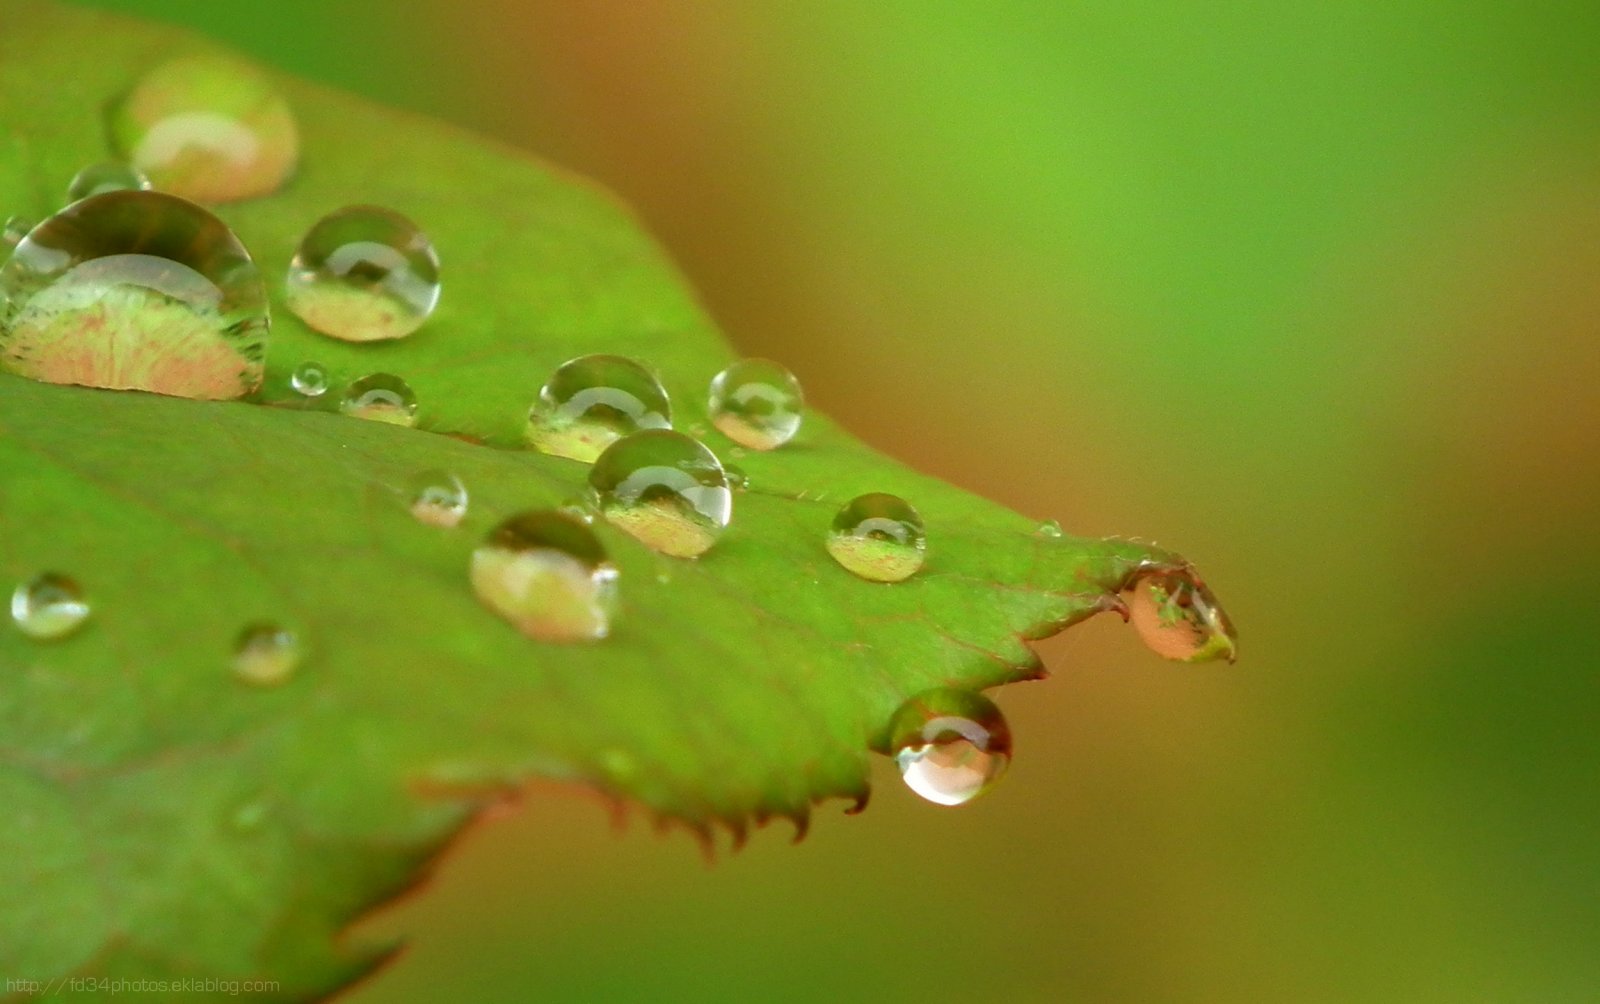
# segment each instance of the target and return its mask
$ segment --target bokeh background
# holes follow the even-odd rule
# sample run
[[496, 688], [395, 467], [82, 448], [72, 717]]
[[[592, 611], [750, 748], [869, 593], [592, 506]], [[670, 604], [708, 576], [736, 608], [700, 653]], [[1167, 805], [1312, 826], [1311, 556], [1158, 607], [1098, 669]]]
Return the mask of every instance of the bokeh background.
[[823, 816], [803, 846], [774, 831], [708, 869], [688, 837], [614, 831], [598, 804], [552, 789], [470, 836], [423, 893], [365, 923], [364, 934], [409, 938], [409, 953], [346, 999], [358, 1004], [445, 1000], [1236, 1001], [1572, 1001], [1600, 999], [1600, 65], [1600, 7], [1590, 2], [1121, 3], [861, 0], [276, 0], [271, 5], [105, 0], [93, 4], [190, 23], [279, 67], [476, 128], [600, 178], [632, 202], [690, 275], [738, 347], [788, 361], [816, 404], [889, 453], [1077, 533], [1150, 536], [1196, 559], [1242, 628], [1240, 664], [1184, 668], [1154, 660], [1120, 624], [1092, 622], [1042, 646], [1054, 679], [1000, 693], [1020, 746], [1010, 777], [991, 797], [956, 811], [921, 804], [880, 763], [873, 806], [863, 817]]

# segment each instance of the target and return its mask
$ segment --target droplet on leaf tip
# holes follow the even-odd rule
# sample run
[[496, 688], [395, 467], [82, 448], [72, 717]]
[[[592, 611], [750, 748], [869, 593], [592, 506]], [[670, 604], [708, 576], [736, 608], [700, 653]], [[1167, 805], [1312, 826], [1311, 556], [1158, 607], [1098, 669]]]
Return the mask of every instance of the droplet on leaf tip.
[[1132, 581], [1126, 603], [1128, 618], [1148, 647], [1163, 658], [1186, 662], [1201, 662], [1222, 658], [1232, 662], [1236, 658], [1237, 636], [1230, 619], [1212, 592], [1192, 570], [1186, 567], [1155, 569], [1138, 574]]

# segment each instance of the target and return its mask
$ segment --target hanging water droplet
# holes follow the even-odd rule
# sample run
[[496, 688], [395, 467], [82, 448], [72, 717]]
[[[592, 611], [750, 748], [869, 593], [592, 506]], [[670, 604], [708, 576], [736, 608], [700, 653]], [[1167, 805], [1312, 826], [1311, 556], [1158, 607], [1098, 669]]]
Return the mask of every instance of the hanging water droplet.
[[924, 561], [926, 541], [923, 520], [911, 505], [897, 496], [885, 493], [870, 493], [856, 497], [840, 509], [833, 521], [826, 545], [830, 554], [842, 567], [862, 578], [878, 582], [897, 582], [907, 579], [920, 569]]
[[945, 806], [962, 805], [990, 790], [1008, 766], [1012, 750], [1011, 732], [998, 706], [980, 693], [943, 687], [917, 695], [899, 708], [890, 723], [889, 748], [908, 787], [926, 800]]
[[53, 640], [67, 636], [79, 628], [90, 615], [91, 607], [80, 586], [69, 577], [54, 573], [46, 573], [16, 587], [12, 597], [11, 615], [18, 628], [30, 637], [40, 640]]
[[200, 202], [223, 202], [265, 195], [276, 191], [295, 169], [299, 145], [298, 132], [292, 112], [273, 86], [256, 68], [237, 60], [213, 56], [194, 56], [171, 60], [146, 73], [113, 112], [111, 127], [116, 148], [161, 189]]
[[32, 219], [19, 215], [12, 215], [5, 220], [4, 224], [0, 226], [0, 249], [8, 251], [18, 245], [36, 223]]
[[298, 667], [303, 656], [300, 640], [294, 632], [270, 622], [260, 622], [246, 626], [236, 638], [232, 661], [233, 672], [241, 681], [260, 686], [275, 686], [286, 682]]
[[659, 552], [675, 557], [696, 557], [711, 547], [731, 520], [732, 496], [724, 470], [715, 455], [704, 445], [680, 433], [666, 429], [642, 431], [616, 441], [597, 458], [588, 475], [601, 514], [612, 524]]
[[740, 445], [758, 450], [770, 450], [790, 441], [801, 426], [803, 411], [803, 397], [799, 382], [787, 368], [776, 362], [764, 359], [745, 359], [734, 362], [714, 377], [710, 386], [708, 409], [716, 428]]
[[500, 524], [472, 554], [470, 576], [474, 590], [483, 603], [529, 637], [542, 641], [570, 642], [597, 640], [607, 636], [615, 607], [618, 574], [592, 530], [585, 524], [557, 511], [542, 511], [519, 514]]
[[268, 327], [266, 296], [258, 271], [237, 237], [216, 217], [194, 204], [160, 192], [123, 191], [94, 196], [74, 203], [31, 230], [0, 270], [0, 299], [8, 300], [0, 325], [0, 368], [45, 382], [138, 390], [201, 399], [236, 399], [261, 385]]
[[340, 411], [347, 416], [409, 427], [415, 425], [417, 409], [416, 397], [408, 384], [398, 376], [385, 373], [375, 373], [352, 382], [348, 387], [340, 404]]
[[1057, 521], [1053, 519], [1040, 524], [1035, 531], [1035, 535], [1039, 537], [1053, 539], [1060, 538], [1064, 535], [1062, 525]]
[[442, 528], [452, 528], [458, 525], [467, 513], [469, 501], [468, 489], [456, 475], [440, 470], [431, 470], [418, 475], [412, 482], [410, 511], [415, 518], [423, 523]]
[[653, 374], [633, 359], [612, 355], [590, 355], [572, 359], [560, 366], [543, 386], [529, 414], [527, 437], [540, 452], [586, 462], [593, 462], [610, 444], [622, 437], [642, 430], [670, 428], [670, 404], [665, 389]]
[[109, 161], [89, 165], [78, 172], [70, 182], [67, 191], [67, 202], [73, 202], [96, 195], [117, 191], [142, 191], [151, 189], [151, 181], [136, 168], [124, 162]]
[[439, 260], [431, 241], [410, 219], [388, 209], [366, 205], [343, 208], [322, 218], [303, 236], [286, 278], [286, 296], [288, 308], [315, 331], [349, 342], [367, 342], [402, 338], [414, 333], [433, 312], [440, 296]]
[[292, 389], [301, 395], [310, 398], [320, 397], [328, 390], [329, 382], [327, 371], [321, 364], [307, 361], [301, 364], [291, 373], [290, 382]]
[[1236, 634], [1229, 618], [1214, 595], [1190, 568], [1151, 570], [1133, 579], [1127, 604], [1129, 619], [1148, 647], [1164, 658], [1188, 662], [1201, 662], [1223, 657], [1232, 662], [1236, 655]]

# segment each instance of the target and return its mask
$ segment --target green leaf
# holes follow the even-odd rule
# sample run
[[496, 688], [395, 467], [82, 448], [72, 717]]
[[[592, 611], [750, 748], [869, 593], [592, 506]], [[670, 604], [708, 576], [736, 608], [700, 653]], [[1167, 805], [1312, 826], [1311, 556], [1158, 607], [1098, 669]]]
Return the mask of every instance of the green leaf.
[[[621, 571], [622, 604], [613, 637], [595, 645], [539, 645], [484, 609], [467, 585], [468, 555], [491, 526], [515, 511], [554, 507], [581, 493], [587, 467], [523, 447], [525, 411], [545, 376], [564, 359], [592, 351], [637, 356], [663, 375], [681, 429], [705, 424], [705, 384], [733, 355], [662, 254], [608, 195], [552, 167], [443, 127], [285, 78], [303, 132], [300, 174], [276, 196], [220, 208], [269, 277], [282, 275], [300, 233], [326, 211], [360, 201], [396, 207], [418, 221], [440, 247], [446, 292], [437, 315], [411, 340], [355, 346], [313, 335], [275, 300], [267, 382], [257, 403], [214, 403], [41, 384], [0, 375], [0, 572], [14, 583], [51, 570], [77, 578], [94, 607], [83, 631], [53, 643], [0, 631], [0, 890], [0, 973], [30, 979], [273, 979], [280, 998], [312, 998], [359, 976], [387, 951], [337, 940], [354, 916], [409, 885], [471, 816], [538, 776], [592, 787], [703, 834], [786, 816], [804, 830], [812, 804], [830, 797], [865, 803], [868, 750], [882, 750], [889, 716], [910, 696], [933, 686], [984, 688], [1041, 674], [1026, 642], [1118, 604], [1117, 593], [1152, 568], [1193, 576], [1183, 559], [1138, 543], [1038, 534], [1036, 523], [892, 463], [813, 413], [794, 444], [740, 459], [752, 487], [736, 496], [734, 525], [702, 560], [670, 561], [604, 525], [596, 528]], [[0, 213], [48, 214], [78, 167], [106, 156], [106, 108], [154, 62], [211, 48], [179, 32], [30, 1], [10, 4], [0, 43]], [[901, 585], [868, 584], [834, 565], [821, 543], [835, 509], [866, 490], [908, 497], [925, 516], [931, 547], [926, 568]], [[287, 405], [287, 374], [308, 358], [325, 363], [336, 387], [376, 369], [404, 375], [420, 399], [420, 428], [405, 429]], [[289, 625], [307, 641], [306, 662], [285, 686], [243, 686], [228, 669], [240, 627], [261, 620]], [[404, 486], [431, 467], [457, 473], [473, 493], [468, 520], [452, 531], [422, 525], [407, 513]], [[723, 455], [733, 445], [713, 430], [704, 440]], [[1229, 638], [1198, 654], [1232, 656]]]

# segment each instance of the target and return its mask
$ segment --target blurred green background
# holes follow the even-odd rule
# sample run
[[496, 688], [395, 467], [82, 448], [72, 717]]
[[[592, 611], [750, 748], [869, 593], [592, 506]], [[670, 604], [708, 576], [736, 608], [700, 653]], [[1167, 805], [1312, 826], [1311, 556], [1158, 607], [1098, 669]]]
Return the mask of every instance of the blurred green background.
[[600, 805], [554, 789], [469, 835], [426, 891], [362, 925], [364, 933], [408, 938], [411, 950], [350, 1002], [585, 1000], [1577, 1001], [1600, 998], [1600, 532], [1600, 5], [1352, 0], [1339, 4], [680, 0], [277, 1], [269, 5], [120, 0], [95, 4], [190, 23], [280, 67], [477, 128], [600, 178], [629, 199], [682, 263], [738, 347], [788, 361], [818, 405], [891, 454], [1077, 533], [1150, 536], [1195, 558], [1242, 628], [1239, 666], [1161, 664], [1116, 622], [1092, 622], [1042, 647], [1054, 679], [1001, 692], [1020, 747], [1010, 778], [989, 798], [956, 811], [921, 804], [879, 763], [873, 808], [858, 818], [825, 816], [799, 848], [772, 832], [708, 870], [687, 837], [658, 838], [639, 823], [616, 839]]

